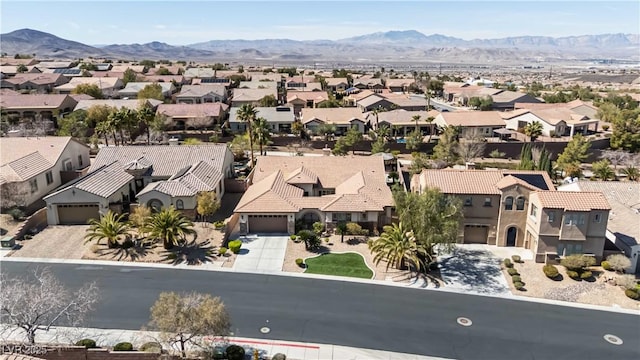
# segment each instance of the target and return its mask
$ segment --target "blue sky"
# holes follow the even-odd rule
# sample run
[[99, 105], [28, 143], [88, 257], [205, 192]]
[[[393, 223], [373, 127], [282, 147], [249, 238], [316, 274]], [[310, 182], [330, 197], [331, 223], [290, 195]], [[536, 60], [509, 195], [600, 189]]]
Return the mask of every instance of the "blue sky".
[[640, 0], [615, 1], [455, 1], [324, 1], [204, 1], [90, 1], [52, 1], [0, 0], [0, 31], [4, 33], [23, 28], [30, 28], [47, 32], [63, 38], [89, 44], [140, 43], [158, 41], [179, 45], [218, 39], [247, 39], [286, 38], [298, 40], [327, 39], [338, 39], [380, 31], [399, 30], [417, 30], [426, 34], [438, 33], [465, 39], [528, 35], [559, 36], [611, 33], [640, 33]]

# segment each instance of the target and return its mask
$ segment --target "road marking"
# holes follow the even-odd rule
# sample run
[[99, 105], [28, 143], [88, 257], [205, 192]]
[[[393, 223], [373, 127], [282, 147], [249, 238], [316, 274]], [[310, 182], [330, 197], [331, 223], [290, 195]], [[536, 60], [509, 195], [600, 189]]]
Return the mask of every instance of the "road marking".
[[608, 342], [615, 345], [621, 345], [623, 344], [623, 340], [617, 336], [610, 334], [605, 334], [603, 338]]
[[469, 319], [465, 317], [458, 317], [457, 320], [456, 320], [459, 325], [463, 326], [468, 327], [472, 325], [472, 321]]

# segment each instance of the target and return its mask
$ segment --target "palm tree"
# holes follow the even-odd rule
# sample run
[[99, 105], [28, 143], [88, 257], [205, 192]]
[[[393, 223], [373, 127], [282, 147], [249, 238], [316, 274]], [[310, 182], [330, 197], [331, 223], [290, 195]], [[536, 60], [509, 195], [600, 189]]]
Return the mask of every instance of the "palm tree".
[[270, 134], [268, 122], [265, 118], [260, 117], [255, 120], [253, 131], [253, 135], [255, 139], [259, 145], [260, 155], [263, 155], [263, 146], [268, 144], [270, 140]]
[[428, 257], [427, 249], [420, 243], [416, 239], [413, 232], [405, 230], [402, 223], [395, 224], [384, 226], [384, 231], [378, 239], [371, 242], [370, 249], [374, 254], [374, 262], [377, 266], [381, 260], [387, 261], [387, 271], [392, 264], [398, 269], [404, 269], [406, 262], [418, 272], [426, 266], [423, 259]]
[[626, 175], [627, 179], [631, 181], [638, 181], [640, 178], [640, 170], [636, 167], [632, 165], [630, 165], [620, 171], [625, 175]]
[[237, 118], [243, 121], [247, 126], [249, 136], [250, 154], [250, 166], [252, 169], [254, 165], [253, 142], [253, 138], [252, 123], [256, 118], [258, 112], [253, 105], [247, 104], [243, 104], [238, 110], [236, 114]]
[[138, 118], [139, 122], [144, 123], [146, 127], [147, 137], [147, 144], [150, 145], [150, 135], [152, 124], [155, 119], [155, 112], [148, 106], [144, 105], [140, 107], [137, 113]]
[[419, 128], [418, 123], [421, 119], [421, 116], [419, 115], [415, 115], [411, 117], [413, 118], [412, 119], [415, 123], [415, 132], [418, 133]]
[[195, 234], [194, 223], [189, 220], [180, 212], [171, 207], [160, 210], [161, 211], [153, 215], [146, 225], [145, 231], [148, 233], [150, 238], [162, 240], [164, 248], [168, 250], [172, 248], [186, 238], [187, 235]]
[[530, 123], [529, 123], [524, 127], [524, 131], [525, 135], [529, 136], [530, 140], [530, 142], [534, 142], [542, 133], [543, 127], [542, 123], [538, 121], [534, 121]]
[[89, 222], [90, 226], [87, 230], [85, 236], [85, 243], [97, 239], [98, 245], [102, 239], [106, 239], [109, 248], [115, 248], [118, 244], [118, 240], [121, 236], [125, 236], [129, 233], [130, 225], [123, 220], [126, 214], [117, 215], [110, 210], [106, 214], [99, 219], [91, 219]]
[[432, 126], [431, 125], [435, 118], [431, 116], [428, 116], [426, 120], [426, 122], [430, 125], [429, 134], [428, 143], [432, 142], [431, 141], [434, 130], [434, 127]]

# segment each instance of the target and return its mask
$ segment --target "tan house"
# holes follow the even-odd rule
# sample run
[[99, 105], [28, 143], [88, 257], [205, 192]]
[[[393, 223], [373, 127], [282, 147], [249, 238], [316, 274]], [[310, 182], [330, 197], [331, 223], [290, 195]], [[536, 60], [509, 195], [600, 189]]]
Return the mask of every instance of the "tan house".
[[220, 102], [215, 103], [193, 104], [159, 104], [157, 110], [157, 114], [165, 116], [166, 118], [165, 124], [170, 128], [178, 130], [189, 130], [209, 128], [213, 127], [213, 125], [222, 123], [228, 111], [229, 106]]
[[180, 92], [175, 95], [176, 103], [195, 104], [221, 102], [226, 101], [228, 92], [226, 84], [201, 84], [199, 85], [185, 85], [182, 87]]
[[607, 219], [610, 207], [602, 193], [569, 193], [556, 191], [547, 173], [538, 171], [496, 170], [423, 170], [422, 174], [414, 175], [411, 184], [412, 191], [418, 192], [427, 187], [434, 187], [446, 194], [458, 197], [462, 200], [464, 219], [458, 235], [458, 243], [478, 243], [501, 246], [516, 246], [532, 250], [538, 263], [575, 253], [590, 253], [600, 259], [603, 255]]
[[346, 78], [327, 78], [325, 79], [326, 83], [326, 90], [329, 91], [336, 93], [341, 93], [345, 91], [349, 86], [348, 79]]
[[96, 85], [102, 92], [104, 97], [110, 98], [118, 96], [118, 91], [123, 88], [124, 84], [120, 78], [112, 77], [76, 77], [71, 79], [68, 83], [55, 87], [55, 91], [60, 94], [70, 94], [77, 86], [81, 84]]
[[[425, 135], [435, 134], [436, 130], [433, 120], [441, 113], [436, 110], [424, 111], [408, 111], [400, 109], [399, 110], [385, 111], [376, 113], [371, 111], [366, 115], [366, 119], [373, 129], [377, 129], [385, 126], [389, 128], [392, 136], [405, 136], [414, 131], [418, 126], [419, 132]], [[416, 123], [414, 117], [420, 117]]]
[[260, 101], [264, 98], [268, 96], [273, 96], [277, 101], [278, 97], [278, 92], [277, 88], [253, 89], [245, 89], [237, 88], [232, 90], [232, 95], [231, 106], [235, 107], [239, 107], [246, 104], [257, 106], [260, 106]]
[[303, 108], [317, 108], [321, 104], [327, 102], [329, 99], [327, 93], [322, 91], [287, 91], [287, 103], [292, 106], [296, 115], [299, 115]]
[[9, 95], [0, 97], [0, 107], [10, 118], [13, 117], [20, 119], [37, 119], [45, 121], [51, 121], [54, 126], [61, 117], [73, 111], [78, 102], [68, 95], [50, 94], [33, 94], [31, 95]]
[[306, 129], [312, 132], [316, 130], [319, 125], [326, 124], [334, 124], [336, 127], [336, 134], [338, 135], [346, 133], [350, 128], [354, 128], [361, 132], [365, 132], [365, 126], [366, 122], [365, 118], [366, 114], [363, 114], [358, 108], [304, 108], [301, 112], [300, 117], [302, 123]]
[[240, 233], [285, 233], [292, 234], [296, 232], [296, 222], [303, 227], [309, 227], [316, 222], [322, 222], [327, 229], [333, 229], [340, 222], [355, 222], [368, 229], [378, 229], [390, 222], [393, 203], [392, 193], [387, 185], [383, 158], [379, 156], [364, 157], [289, 157], [266, 156], [258, 157], [256, 165], [248, 179], [249, 187], [234, 210], [240, 217]]
[[118, 95], [123, 98], [137, 98], [139, 92], [149, 85], [160, 85], [162, 94], [165, 99], [170, 98], [172, 94], [176, 93], [176, 88], [173, 83], [161, 82], [129, 82], [123, 89], [118, 91]]
[[1, 82], [1, 87], [18, 91], [45, 94], [51, 93], [54, 88], [63, 84], [69, 82], [69, 78], [59, 74], [43, 73], [20, 73], [10, 78], [3, 78]]
[[589, 131], [595, 132], [598, 130], [599, 120], [590, 118], [585, 115], [577, 113], [568, 108], [560, 106], [561, 107], [548, 107], [541, 109], [532, 110], [522, 109], [502, 113], [501, 115], [504, 119], [507, 129], [520, 131], [529, 124], [538, 121], [542, 126], [542, 136], [568, 136], [572, 137], [576, 134], [580, 134], [587, 135]]
[[460, 127], [461, 131], [460, 135], [464, 137], [468, 135], [471, 136], [479, 135], [485, 137], [494, 137], [494, 130], [505, 128], [505, 122], [500, 112], [494, 111], [459, 111], [457, 112], [443, 112], [434, 118], [434, 122], [436, 125], [442, 128], [450, 126]]
[[86, 168], [90, 165], [89, 147], [69, 137], [18, 137], [14, 138], [2, 137], [0, 141], [0, 181], [2, 192], [2, 208], [18, 206], [34, 210], [45, 205], [40, 200], [49, 192], [63, 184], [79, 176], [78, 170]]

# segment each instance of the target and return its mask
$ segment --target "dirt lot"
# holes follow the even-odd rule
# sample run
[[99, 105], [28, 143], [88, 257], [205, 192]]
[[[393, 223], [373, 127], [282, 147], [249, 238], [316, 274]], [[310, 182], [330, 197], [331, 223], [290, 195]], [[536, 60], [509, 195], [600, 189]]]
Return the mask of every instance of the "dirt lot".
[[508, 281], [512, 293], [516, 295], [596, 305], [619, 307], [630, 309], [640, 309], [640, 301], [632, 300], [625, 295], [623, 287], [615, 286], [613, 281], [608, 283], [605, 279], [617, 276], [612, 272], [605, 271], [600, 267], [591, 267], [595, 279], [591, 281], [576, 281], [567, 276], [564, 267], [556, 265], [563, 279], [558, 281], [549, 279], [544, 275], [542, 268], [544, 264], [536, 263], [532, 261], [527, 261], [523, 263], [517, 263], [513, 266], [518, 270], [525, 285], [526, 291], [519, 291], [514, 288], [510, 277], [503, 265], [503, 272]]
[[198, 236], [183, 246], [176, 247], [170, 251], [165, 250], [161, 243], [148, 245], [141, 244], [128, 249], [108, 249], [104, 240], [99, 246], [95, 242], [85, 243], [84, 236], [88, 225], [64, 226], [49, 226], [29, 240], [18, 241], [20, 248], [13, 251], [9, 256], [19, 257], [102, 260], [123, 261], [154, 262], [172, 264], [178, 264], [185, 263], [191, 265], [196, 265], [215, 262], [220, 266], [231, 267], [235, 258], [233, 255], [225, 257], [218, 256], [217, 250], [221, 246], [223, 233], [210, 225], [204, 226], [204, 223], [196, 223], [194, 228]]
[[[319, 249], [312, 251], [306, 250], [303, 242], [297, 243], [293, 241], [288, 242], [285, 258], [282, 271], [302, 273], [304, 269], [300, 267], [295, 263], [295, 259], [317, 256], [319, 254], [331, 252], [359, 252], [364, 258], [367, 265], [375, 271], [375, 279], [378, 280], [400, 282], [409, 284], [416, 280], [408, 271], [402, 271], [390, 267], [388, 271], [386, 269], [386, 262], [381, 262], [376, 266], [373, 261], [373, 256], [368, 248], [366, 237], [356, 237], [345, 235], [344, 243], [341, 243], [341, 235], [332, 235], [329, 242], [323, 242]], [[429, 287], [439, 287], [444, 285], [437, 273], [431, 273], [422, 279], [427, 282]]]

